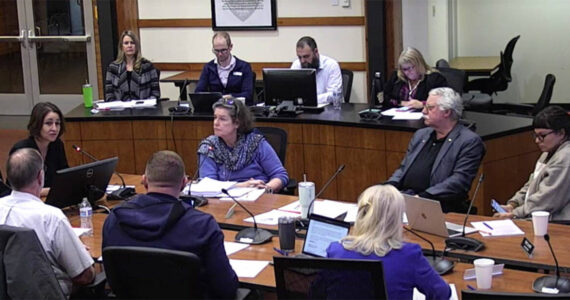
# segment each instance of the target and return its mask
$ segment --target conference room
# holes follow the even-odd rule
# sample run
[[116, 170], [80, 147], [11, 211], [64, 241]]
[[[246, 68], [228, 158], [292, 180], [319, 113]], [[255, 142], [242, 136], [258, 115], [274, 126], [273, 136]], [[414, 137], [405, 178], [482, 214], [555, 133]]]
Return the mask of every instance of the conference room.
[[[430, 66], [443, 57], [452, 64], [455, 57], [498, 57], [510, 38], [521, 35], [513, 53], [512, 78], [507, 89], [492, 95], [493, 109], [502, 110], [509, 107], [501, 103], [534, 104], [541, 91], [545, 74], [554, 73], [560, 83], [565, 81], [564, 61], [553, 60], [561, 55], [564, 42], [546, 48], [537, 46], [548, 37], [539, 34], [553, 24], [532, 24], [544, 30], [511, 24], [496, 24], [492, 16], [510, 13], [516, 18], [527, 18], [536, 5], [526, 1], [515, 10], [490, 1], [475, 4], [468, 1], [453, 1], [449, 3], [421, 3], [410, 1], [323, 1], [264, 1], [264, 5], [274, 6], [275, 29], [229, 30], [233, 45], [232, 54], [249, 62], [257, 77], [258, 86], [263, 87], [263, 68], [288, 68], [296, 58], [295, 45], [299, 37], [307, 35], [315, 38], [320, 53], [338, 61], [341, 69], [351, 71], [353, 75], [351, 91], [340, 111], [327, 106], [322, 113], [304, 113], [294, 117], [258, 117], [254, 126], [282, 128], [287, 134], [286, 155], [282, 161], [291, 179], [314, 182], [317, 194], [341, 165], [346, 167], [320, 195], [319, 199], [356, 204], [358, 195], [368, 187], [387, 180], [403, 159], [413, 133], [424, 126], [421, 120], [395, 121], [384, 117], [379, 120], [362, 120], [358, 113], [370, 107], [373, 74], [380, 71], [383, 81], [397, 66], [398, 55], [406, 46], [419, 48]], [[155, 152], [168, 149], [177, 152], [182, 158], [190, 177], [200, 167], [195, 155], [199, 143], [213, 132], [211, 115], [172, 115], [169, 109], [178, 106], [178, 100], [192, 91], [204, 64], [215, 57], [212, 51], [212, 1], [84, 1], [82, 14], [98, 17], [86, 19], [84, 33], [73, 33], [86, 41], [69, 41], [37, 40], [37, 51], [45, 55], [73, 50], [64, 45], [84, 45], [83, 55], [68, 53], [65, 58], [69, 65], [82, 65], [83, 71], [56, 73], [68, 79], [54, 82], [53, 69], [38, 73], [22, 70], [20, 76], [31, 80], [12, 84], [5, 89], [9, 93], [0, 95], [6, 128], [20, 124], [14, 142], [27, 137], [26, 118], [35, 103], [49, 101], [58, 105], [64, 113], [66, 132], [62, 137], [69, 166], [77, 166], [91, 162], [90, 158], [79, 154], [70, 145], [77, 145], [98, 159], [119, 157], [116, 169], [139, 194], [145, 194], [145, 188], [139, 183], [148, 159]], [[475, 124], [475, 132], [483, 139], [487, 152], [477, 173], [485, 176], [476, 194], [473, 182], [469, 196], [478, 212], [467, 221], [492, 221], [491, 198], [503, 204], [526, 182], [540, 153], [530, 137], [532, 130], [532, 118], [467, 110], [462, 119]], [[459, 250], [445, 251], [445, 239], [436, 235], [420, 233], [434, 243], [436, 253], [456, 262], [454, 270], [442, 278], [454, 284], [458, 295], [476, 284], [474, 280], [463, 280], [464, 270], [473, 267], [473, 259], [493, 258], [497, 264], [504, 263], [503, 274], [493, 278], [492, 292], [533, 293], [533, 280], [556, 269], [547, 241], [534, 235], [531, 220], [514, 220], [535, 247], [532, 259], [520, 249], [523, 236], [488, 238], [476, 233], [469, 236], [485, 242], [486, 248], [479, 252]], [[106, 68], [116, 57], [118, 38], [125, 28], [138, 34], [142, 53], [159, 71], [161, 97], [171, 101], [157, 101], [157, 108], [94, 112], [83, 106], [82, 87], [88, 80], [95, 100], [103, 98]], [[233, 202], [209, 198], [208, 204], [197, 209], [213, 215], [223, 231], [225, 240], [232, 241], [239, 230], [251, 226], [246, 212], [238, 207], [230, 218], [224, 218]], [[271, 243], [251, 246], [230, 255], [230, 259], [270, 261], [280, 247], [277, 226], [259, 224], [274, 235]], [[265, 298], [278, 292], [274, 266], [268, 264], [256, 277], [239, 277], [241, 287], [264, 291]], [[255, 202], [243, 204], [256, 215], [280, 208], [298, 200], [298, 187], [293, 195], [265, 194]], [[548, 224], [552, 245], [564, 274], [569, 266], [565, 251], [565, 225]], [[81, 238], [91, 249], [91, 256], [101, 257], [101, 229], [105, 216], [96, 210], [94, 217], [94, 236]], [[552, 6], [540, 7], [541, 15], [552, 15], [552, 22], [563, 22], [557, 13], [567, 5], [553, 0]], [[551, 102], [564, 105], [565, 84], [559, 84], [554, 91]], [[421, 246], [425, 254], [433, 253], [428, 243], [406, 232], [405, 239]], [[465, 215], [451, 213], [444, 216], [448, 222], [462, 223]], [[189, 77], [187, 87], [182, 90], [174, 84], [176, 76]], [[303, 236], [295, 242], [296, 252], [302, 252]], [[18, 4], [14, 16], [31, 9]], [[73, 226], [79, 226], [77, 212], [70, 219]], [[120, 184], [120, 180], [114, 176], [109, 183]], [[475, 15], [489, 16], [483, 23]], [[84, 60], [79, 64], [69, 63], [72, 59]], [[38, 87], [30, 88], [35, 77]], [[56, 35], [53, 25], [48, 35]], [[50, 64], [38, 64], [38, 70]], [[537, 65], [536, 55], [543, 57]]]

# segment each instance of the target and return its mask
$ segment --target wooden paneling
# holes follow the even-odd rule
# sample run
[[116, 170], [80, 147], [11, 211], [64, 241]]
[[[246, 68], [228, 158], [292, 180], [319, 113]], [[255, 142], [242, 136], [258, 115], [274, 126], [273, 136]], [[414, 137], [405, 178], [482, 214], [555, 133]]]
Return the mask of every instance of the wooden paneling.
[[[330, 177], [333, 175], [337, 168], [336, 164], [335, 151], [334, 146], [322, 145], [310, 145], [304, 144], [304, 163], [307, 180], [315, 183], [316, 187], [315, 194], [319, 191]], [[330, 199], [337, 199], [337, 184], [335, 179], [320, 197]]]
[[135, 174], [143, 174], [145, 171], [146, 163], [152, 154], [158, 151], [168, 149], [166, 139], [156, 139], [154, 140], [134, 140], [134, 154]]
[[81, 122], [81, 136], [83, 141], [90, 140], [118, 140], [125, 141], [133, 139], [132, 130], [132, 125], [131, 121], [110, 121], [106, 122]]
[[176, 139], [176, 144], [175, 146], [172, 140], [168, 140], [168, 149], [177, 152], [182, 158], [184, 162], [187, 176], [193, 176], [198, 166], [197, 161], [198, 157], [197, 153], [197, 149], [199, 141], [197, 140], [182, 140]]
[[98, 159], [103, 159], [117, 156], [119, 159], [118, 165], [116, 169], [117, 172], [123, 173], [136, 174], [135, 165], [135, 153], [132, 139], [127, 142], [122, 142], [103, 140], [90, 140], [88, 141], [83, 141], [83, 148]]
[[116, 7], [117, 29], [117, 36], [120, 37], [121, 33], [125, 30], [133, 30], [140, 38], [138, 22], [138, 0], [120, 0], [116, 2]]
[[328, 125], [303, 124], [303, 141], [305, 144], [326, 145], [334, 145], [334, 126]]
[[286, 131], [288, 136], [288, 144], [298, 144], [303, 142], [303, 130], [301, 124], [284, 123], [262, 122], [256, 122], [255, 125], [257, 127], [273, 127], [280, 128]]
[[[280, 18], [277, 19], [277, 25], [280, 26], [363, 26], [365, 21], [363, 16], [344, 16], [342, 17], [302, 17]], [[138, 21], [138, 27], [143, 28], [148, 28], [165, 27], [176, 28], [211, 27], [212, 23], [211, 19], [142, 19]]]
[[69, 122], [71, 123], [66, 122], [65, 125], [65, 133], [62, 135], [62, 139], [66, 141], [69, 140], [80, 140], [81, 138], [81, 127], [79, 123]]
[[399, 168], [402, 161], [405, 156], [405, 152], [386, 152], [386, 173], [385, 178], [381, 179], [381, 182], [386, 180]]
[[302, 180], [305, 171], [304, 164], [304, 148], [302, 144], [293, 144], [289, 143], [287, 147], [287, 152], [286, 156], [285, 167], [287, 171], [290, 178], [295, 178], [298, 182]]
[[385, 150], [385, 131], [378, 130], [374, 129], [358, 128], [350, 127], [342, 127], [338, 126], [334, 128], [335, 138], [335, 145], [339, 146], [343, 146], [351, 148], [358, 148], [378, 150]]
[[386, 144], [386, 150], [389, 151], [402, 152], [406, 152], [407, 148], [412, 136], [413, 136], [414, 132], [392, 131], [385, 130]]
[[402, 19], [402, 0], [386, 0], [385, 2], [386, 36], [386, 45], [388, 45], [386, 50], [387, 56], [386, 60], [387, 66], [387, 70], [390, 72], [397, 68], [397, 61], [403, 48]]
[[[193, 71], [200, 72], [203, 68], [204, 63], [192, 63], [178, 62], [174, 63], [168, 62], [153, 62], [153, 65], [158, 69], [162, 71]], [[262, 74], [262, 68], [288, 68], [292, 65], [292, 61], [289, 62], [254, 62], [250, 63], [253, 71], [258, 74]], [[366, 66], [365, 62], [339, 62], [341, 69], [345, 69], [353, 71], [366, 71]]]
[[337, 199], [345, 201], [357, 202], [357, 197], [363, 190], [372, 185], [380, 183], [386, 175], [386, 167], [385, 160], [381, 159], [386, 155], [384, 151], [340, 147], [336, 147], [336, 161], [338, 165], [342, 164], [346, 165], [345, 170], [337, 177], [338, 185]]
[[533, 140], [531, 136], [531, 131], [524, 132], [488, 141], [485, 142], [487, 153], [484, 158], [484, 163], [487, 162], [503, 159], [522, 153], [530, 153], [538, 151], [537, 147]]
[[165, 121], [156, 120], [154, 121], [133, 121], [132, 123], [133, 137], [135, 140], [140, 139], [166, 139], [166, 128]]

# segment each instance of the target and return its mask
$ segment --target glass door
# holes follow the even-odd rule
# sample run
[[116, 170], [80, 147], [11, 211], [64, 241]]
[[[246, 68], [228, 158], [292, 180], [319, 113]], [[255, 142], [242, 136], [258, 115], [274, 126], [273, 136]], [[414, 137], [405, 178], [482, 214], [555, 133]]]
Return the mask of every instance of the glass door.
[[0, 0], [0, 14], [6, 14], [0, 18], [0, 114], [27, 115], [35, 103], [47, 101], [53, 102], [65, 112], [82, 102], [81, 88], [87, 81], [93, 85], [95, 99], [97, 99], [96, 61], [94, 44], [92, 39], [93, 25], [92, 0]]

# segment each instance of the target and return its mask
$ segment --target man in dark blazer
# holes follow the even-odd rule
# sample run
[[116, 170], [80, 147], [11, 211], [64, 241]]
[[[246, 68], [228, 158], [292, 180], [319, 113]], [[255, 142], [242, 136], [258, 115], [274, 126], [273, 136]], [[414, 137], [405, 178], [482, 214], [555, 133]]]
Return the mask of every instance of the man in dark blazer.
[[253, 93], [254, 87], [253, 72], [249, 63], [242, 60], [232, 55], [231, 53], [233, 46], [230, 36], [227, 32], [216, 32], [212, 39], [212, 51], [217, 58], [205, 64], [196, 87], [195, 92], [219, 92], [223, 94], [224, 98], [235, 97], [244, 97], [247, 105], [253, 105]]
[[468, 192], [485, 153], [485, 147], [480, 137], [475, 133], [458, 122], [462, 113], [463, 108], [460, 95], [455, 92], [450, 88], [437, 88], [431, 90], [423, 111], [424, 122], [428, 127], [417, 130], [409, 144], [407, 152], [400, 166], [389, 179], [386, 183], [393, 185], [404, 193], [415, 195], [426, 198], [440, 200], [443, 211], [466, 212]]

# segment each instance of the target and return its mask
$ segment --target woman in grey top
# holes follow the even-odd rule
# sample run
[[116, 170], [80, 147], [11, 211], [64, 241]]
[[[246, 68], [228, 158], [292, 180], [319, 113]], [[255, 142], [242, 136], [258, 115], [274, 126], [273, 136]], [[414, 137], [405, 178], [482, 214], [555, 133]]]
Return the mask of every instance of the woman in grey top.
[[537, 114], [533, 121], [533, 139], [542, 152], [530, 177], [523, 187], [512, 196], [503, 207], [508, 212], [495, 214], [495, 216], [505, 218], [522, 218], [529, 217], [533, 211], [549, 211], [551, 220], [570, 220], [570, 114], [559, 106], [549, 106]]

